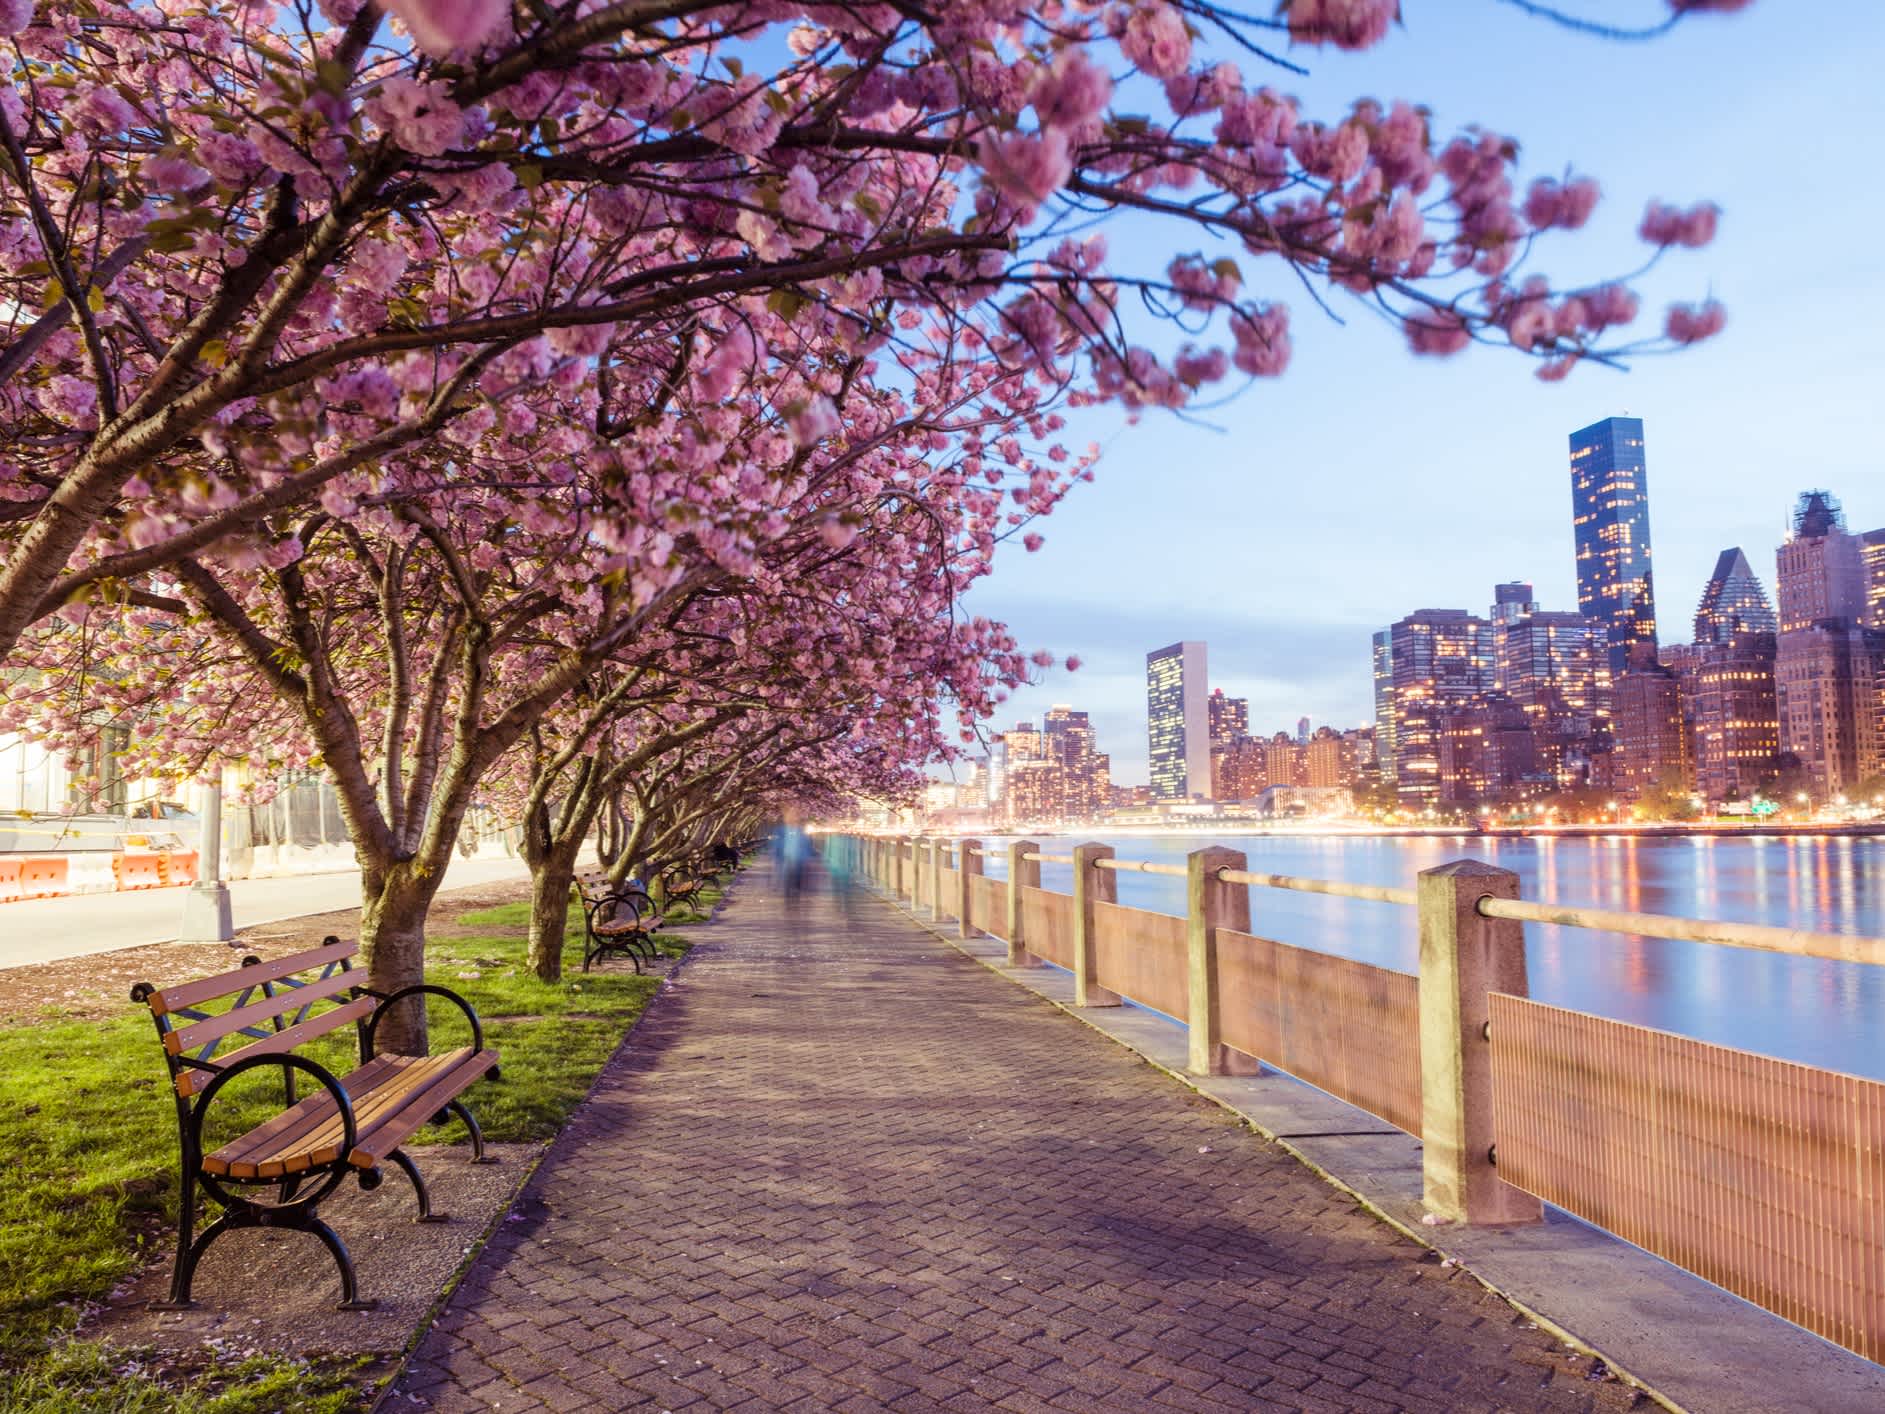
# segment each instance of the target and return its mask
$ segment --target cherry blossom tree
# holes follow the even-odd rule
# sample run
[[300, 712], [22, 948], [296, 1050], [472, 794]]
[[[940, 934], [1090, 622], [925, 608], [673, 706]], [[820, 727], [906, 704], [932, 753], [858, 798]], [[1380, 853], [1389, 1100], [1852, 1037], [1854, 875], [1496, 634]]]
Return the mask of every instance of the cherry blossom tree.
[[[1517, 143], [1489, 129], [1439, 135], [1416, 101], [1372, 102], [1317, 117], [1275, 87], [1303, 57], [1382, 42], [1399, 0], [1290, 0], [1257, 14], [1211, 0], [976, 0], [946, 5], [697, 1], [322, 0], [282, 6], [250, 0], [7, 1], [0, 10], [9, 68], [0, 96], [0, 656], [47, 616], [106, 602], [167, 609], [177, 598], [152, 580], [167, 568], [208, 596], [196, 567], [246, 555], [292, 557], [284, 516], [344, 540], [361, 509], [465, 482], [474, 505], [496, 476], [528, 489], [543, 449], [569, 428], [541, 425], [544, 402], [581, 404], [601, 440], [631, 439], [683, 382], [724, 398], [776, 357], [754, 311], [873, 339], [971, 351], [1041, 418], [1060, 401], [1177, 407], [1225, 378], [1280, 375], [1290, 359], [1288, 291], [1368, 301], [1426, 355], [1497, 342], [1537, 361], [1541, 377], [1711, 336], [1724, 320], [1715, 304], [1672, 307], [1656, 335], [1631, 336], [1639, 299], [1620, 281], [1560, 290], [1532, 262], [1543, 237], [1583, 226], [1599, 194], [1590, 177], [1519, 174]], [[1124, 210], [1162, 221], [1173, 255], [1146, 270], [1109, 258], [1093, 222]], [[1714, 208], [1653, 205], [1640, 231], [1655, 253], [1708, 241]], [[623, 537], [651, 498], [627, 471], [595, 492]], [[808, 438], [827, 431], [829, 389], [806, 388], [786, 412]], [[1740, 0], [1642, 0], [1646, 17], [1741, 9]], [[1183, 329], [1176, 352], [1157, 354], [1147, 319]], [[484, 637], [477, 615], [460, 605], [455, 636]], [[1558, 8], [1511, 0], [1554, 20], [1577, 22]]]

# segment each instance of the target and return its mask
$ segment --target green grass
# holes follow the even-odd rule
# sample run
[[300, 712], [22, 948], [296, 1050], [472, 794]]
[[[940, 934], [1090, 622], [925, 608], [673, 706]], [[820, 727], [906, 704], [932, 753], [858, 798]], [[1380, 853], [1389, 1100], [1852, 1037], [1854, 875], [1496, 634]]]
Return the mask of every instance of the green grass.
[[[68, 1337], [87, 1303], [101, 1300], [123, 1280], [174, 1252], [177, 1193], [177, 1136], [173, 1101], [152, 1027], [142, 1009], [127, 1006], [125, 1018], [108, 1022], [49, 1021], [0, 1027], [0, 1150], [10, 1161], [0, 1192], [0, 1410], [41, 1414], [118, 1411], [124, 1414], [247, 1414], [289, 1407], [314, 1414], [340, 1414], [363, 1404], [348, 1366], [307, 1367], [287, 1360], [256, 1360], [152, 1377], [129, 1351]], [[467, 1098], [488, 1139], [498, 1142], [543, 1140], [555, 1135], [659, 984], [615, 965], [607, 972], [581, 974], [582, 914], [572, 908], [565, 931], [565, 979], [544, 984], [525, 965], [528, 905], [518, 902], [460, 916], [458, 934], [433, 938], [428, 947], [428, 979], [462, 993], [484, 1019], [486, 1043], [501, 1053], [502, 1079], [476, 1086]], [[278, 1073], [263, 1069], [219, 1096], [206, 1143], [212, 1147], [262, 1121], [279, 1108]], [[464, 1043], [469, 1034], [457, 1009], [435, 998], [430, 1007], [434, 1049]], [[343, 1074], [356, 1062], [350, 1028], [300, 1051]], [[425, 1131], [414, 1143], [449, 1143], [464, 1138], [457, 1122]], [[661, 935], [664, 952], [684, 952], [685, 939]]]

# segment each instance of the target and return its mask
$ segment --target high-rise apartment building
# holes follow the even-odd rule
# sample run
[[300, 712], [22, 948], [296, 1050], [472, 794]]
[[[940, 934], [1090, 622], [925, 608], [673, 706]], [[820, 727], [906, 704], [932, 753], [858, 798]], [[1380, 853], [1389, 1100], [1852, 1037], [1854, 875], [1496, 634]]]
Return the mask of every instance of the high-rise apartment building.
[[1885, 768], [1885, 630], [1868, 626], [1866, 564], [1860, 539], [1848, 533], [1839, 504], [1827, 491], [1815, 490], [1800, 495], [1790, 534], [1777, 551], [1779, 619], [1775, 672], [1780, 749], [1797, 757], [1810, 776], [1815, 797], [1822, 800], [1836, 797]]
[[1612, 683], [1602, 626], [1578, 612], [1541, 611], [1533, 600], [1530, 583], [1512, 582], [1496, 586], [1490, 627], [1494, 687], [1517, 703], [1530, 721], [1534, 737], [1535, 769], [1561, 784], [1571, 784], [1565, 762], [1586, 753], [1593, 734], [1609, 720]]
[[1211, 690], [1208, 701], [1208, 722], [1210, 739], [1214, 747], [1221, 747], [1249, 734], [1249, 699], [1227, 697], [1221, 688]]
[[1185, 800], [1195, 796], [1209, 798], [1212, 793], [1206, 647], [1202, 641], [1181, 641], [1148, 654], [1146, 667], [1150, 777], [1154, 800]]
[[1885, 529], [1876, 529], [1860, 536], [1861, 556], [1865, 573], [1866, 595], [1866, 621], [1874, 628], [1885, 629]]
[[1314, 730], [1305, 748], [1305, 784], [1312, 788], [1346, 788], [1355, 785], [1359, 769], [1358, 750], [1360, 734], [1352, 732], [1344, 733], [1326, 725]]
[[1438, 738], [1438, 800], [1446, 805], [1473, 805], [1521, 795], [1527, 783], [1536, 778], [1535, 742], [1531, 724], [1523, 708], [1504, 693], [1493, 691], [1440, 714]]
[[1477, 695], [1491, 690], [1494, 683], [1490, 623], [1465, 611], [1422, 609], [1390, 626], [1395, 712], [1395, 785], [1402, 804], [1418, 807], [1437, 803], [1440, 793], [1440, 727], [1442, 715], [1470, 704]]
[[1837, 499], [1822, 489], [1802, 493], [1797, 501], [1789, 534], [1777, 550], [1777, 587], [1779, 603], [1779, 630], [1783, 633], [1804, 628], [1820, 620], [1837, 618], [1856, 623], [1865, 621], [1867, 606], [1867, 575], [1861, 540], [1848, 532], [1843, 511]]
[[1570, 434], [1569, 442], [1579, 611], [1603, 625], [1609, 669], [1614, 679], [1624, 671], [1632, 646], [1647, 645], [1653, 654], [1657, 642], [1643, 424], [1638, 418], [1610, 417]]
[[1694, 622], [1694, 641], [1697, 645], [1726, 642], [1742, 631], [1772, 634], [1778, 630], [1778, 620], [1764, 589], [1740, 547], [1732, 547], [1721, 552], [1697, 609]]
[[1749, 799], [1775, 775], [1780, 744], [1775, 679], [1776, 637], [1772, 632], [1740, 632], [1726, 640], [1697, 645], [1687, 680], [1687, 701], [1696, 788], [1707, 800]]
[[1060, 788], [1062, 805], [1060, 818], [1069, 820], [1090, 819], [1100, 815], [1110, 805], [1110, 759], [1098, 750], [1089, 714], [1066, 705], [1055, 705], [1044, 715], [1041, 732], [1045, 758], [1058, 768], [1062, 777]]
[[1616, 688], [1615, 744], [1612, 785], [1621, 793], [1636, 799], [1659, 783], [1686, 789], [1690, 784], [1688, 736], [1677, 672], [1655, 661], [1653, 650], [1640, 644]]
[[1212, 759], [1214, 795], [1217, 800], [1245, 801], [1257, 799], [1269, 784], [1267, 743], [1242, 735], [1221, 748], [1214, 748]]
[[1392, 641], [1392, 629], [1383, 629], [1372, 634], [1372, 675], [1374, 706], [1374, 737], [1376, 774], [1381, 783], [1388, 786], [1395, 785], [1396, 741]]

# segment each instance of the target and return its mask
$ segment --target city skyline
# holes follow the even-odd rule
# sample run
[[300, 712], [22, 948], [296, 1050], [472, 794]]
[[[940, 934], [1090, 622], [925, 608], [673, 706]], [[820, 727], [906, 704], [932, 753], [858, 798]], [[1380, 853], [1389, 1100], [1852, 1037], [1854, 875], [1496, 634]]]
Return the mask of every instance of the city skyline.
[[[1751, 6], [1731, 27], [1682, 26], [1657, 45], [1619, 46], [1572, 36], [1542, 47], [1534, 24], [1509, 6], [1420, 7], [1381, 55], [1316, 55], [1313, 75], [1281, 85], [1321, 108], [1355, 87], [1389, 98], [1404, 90], [1407, 63], [1434, 74], [1435, 121], [1449, 131], [1473, 122], [1525, 135], [1528, 166], [1591, 172], [1604, 185], [1588, 262], [1552, 273], [1595, 279], [1609, 256], [1626, 260], [1645, 201], [1708, 196], [1723, 205], [1721, 235], [1700, 260], [1654, 270], [1645, 290], [1645, 317], [1706, 287], [1727, 305], [1729, 326], [1713, 344], [1616, 372], [1581, 366], [1563, 383], [1540, 384], [1504, 350], [1472, 350], [1448, 362], [1417, 359], [1358, 306], [1337, 306], [1342, 328], [1281, 284], [1262, 294], [1292, 302], [1295, 355], [1286, 385], [1261, 385], [1190, 420], [1150, 411], [1133, 427], [1099, 415], [1072, 424], [1103, 447], [1095, 487], [1078, 489], [1045, 524], [1038, 554], [1013, 553], [969, 607], [1009, 623], [1023, 646], [1081, 656], [1087, 667], [1018, 693], [998, 721], [1076, 698], [1114, 749], [1117, 778], [1143, 780], [1143, 653], [1187, 636], [1210, 642], [1218, 681], [1274, 729], [1302, 715], [1350, 726], [1371, 719], [1370, 688], [1353, 646], [1414, 607], [1483, 606], [1488, 585], [1525, 578], [1552, 610], [1577, 606], [1564, 451], [1568, 432], [1616, 414], [1645, 417], [1655, 464], [1655, 566], [1664, 638], [1681, 640], [1721, 550], [1740, 545], [1772, 593], [1773, 553], [1799, 489], [1825, 484], [1844, 496], [1855, 525], [1885, 525], [1879, 386], [1885, 355], [1866, 334], [1880, 298], [1861, 246], [1835, 242], [1803, 268], [1797, 212], [1811, 209], [1831, 229], [1870, 229], [1880, 198], [1848, 175], [1884, 99], [1859, 56], [1885, 47], [1885, 9], [1840, 7], [1840, 46], [1814, 45], [1790, 7]], [[1653, 146], [1640, 139], [1665, 109], [1674, 73], [1711, 75], [1680, 86], [1685, 122]], [[1574, 70], [1589, 104], [1563, 103], [1561, 74]], [[1822, 137], [1804, 149], [1786, 136], [1806, 129]]]
[[[1136, 745], [1147, 741], [1146, 666], [1155, 654], [1190, 644], [1211, 646], [1212, 672], [1205, 678], [1207, 692], [1227, 692], [1247, 703], [1264, 703], [1265, 695], [1246, 686], [1266, 679], [1250, 670], [1249, 662], [1217, 647], [1221, 640], [1209, 633], [1193, 634], [1165, 649], [1138, 653], [1133, 688], [1136, 703], [1115, 706], [1106, 692], [1089, 691], [1102, 674], [1053, 675], [1046, 685], [1017, 694], [984, 730], [991, 739], [999, 739], [1004, 723], [1030, 715], [1029, 702], [1053, 694], [1057, 702], [1072, 698], [1084, 703], [1096, 734], [1111, 746], [1112, 781], [1124, 785], [1150, 784], [1149, 758], [1135, 758]], [[1778, 557], [1781, 546], [1796, 534], [1801, 505], [1808, 496], [1827, 496], [1827, 491], [1791, 489], [1780, 516], [1780, 529], [1765, 543], [1757, 542], [1751, 554], [1742, 545], [1719, 546], [1706, 557], [1711, 568], [1692, 585], [1680, 582], [1664, 587], [1662, 642], [1680, 648], [1691, 643], [1691, 629], [1711, 608], [1735, 618], [1737, 606], [1748, 612], [1750, 589], [1766, 600], [1768, 618], [1750, 626], [1771, 628], [1779, 595]], [[1353, 709], [1338, 717], [1298, 710], [1311, 696], [1292, 686], [1286, 661], [1277, 660], [1279, 692], [1265, 705], [1248, 707], [1255, 735], [1291, 728], [1300, 715], [1338, 730], [1380, 725], [1381, 702], [1373, 669], [1389, 627], [1384, 624], [1340, 644], [1344, 672], [1352, 678]], [[1534, 580], [1504, 581], [1492, 585], [1486, 652], [1492, 653], [1492, 625], [1513, 605], [1505, 602], [1515, 590], [1526, 592], [1526, 619], [1547, 639], [1577, 617], [1574, 567], [1570, 602], [1541, 609], [1546, 596], [1533, 593]], [[1856, 532], [1850, 537], [1864, 584], [1885, 603], [1885, 572], [1873, 573], [1873, 563], [1885, 564], [1885, 531]], [[1404, 606], [1391, 614], [1390, 623], [1427, 610], [1440, 601], [1415, 585], [1400, 589]], [[1688, 509], [1664, 507], [1659, 513], [1663, 522], [1684, 522], [1688, 536], [1697, 536]], [[1885, 519], [1885, 494], [1861, 511], [1858, 524]], [[1574, 537], [1567, 532], [1565, 561], [1575, 566]], [[1570, 532], [1574, 517], [1559, 509], [1559, 518]], [[1532, 650], [1527, 639], [1528, 651], [1555, 652], [1549, 643]], [[1089, 646], [1075, 645], [1083, 658], [1092, 655]], [[1484, 588], [1468, 604], [1486, 602]], [[1834, 495], [1833, 513], [1844, 517]], [[1478, 609], [1456, 611], [1472, 617]], [[1037, 719], [1046, 709], [1031, 709]], [[1409, 599], [1421, 607], [1404, 607]]]

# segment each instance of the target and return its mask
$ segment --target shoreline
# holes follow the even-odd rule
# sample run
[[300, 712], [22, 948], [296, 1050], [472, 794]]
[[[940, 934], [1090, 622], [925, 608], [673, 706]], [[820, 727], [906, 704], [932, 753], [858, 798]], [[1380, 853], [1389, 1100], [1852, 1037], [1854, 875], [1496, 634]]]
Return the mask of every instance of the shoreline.
[[[1098, 840], [1117, 837], [1170, 836], [1176, 838], [1265, 837], [1312, 838], [1702, 838], [1750, 839], [1798, 837], [1885, 837], [1885, 821], [1836, 823], [1789, 822], [1754, 825], [1702, 823], [1653, 823], [1489, 826], [1369, 826], [1283, 827], [1231, 822], [1218, 825], [1092, 825], [1081, 827], [986, 829], [988, 837], [1060, 839], [1090, 836]], [[975, 836], [974, 830], [961, 828], [919, 838]]]

